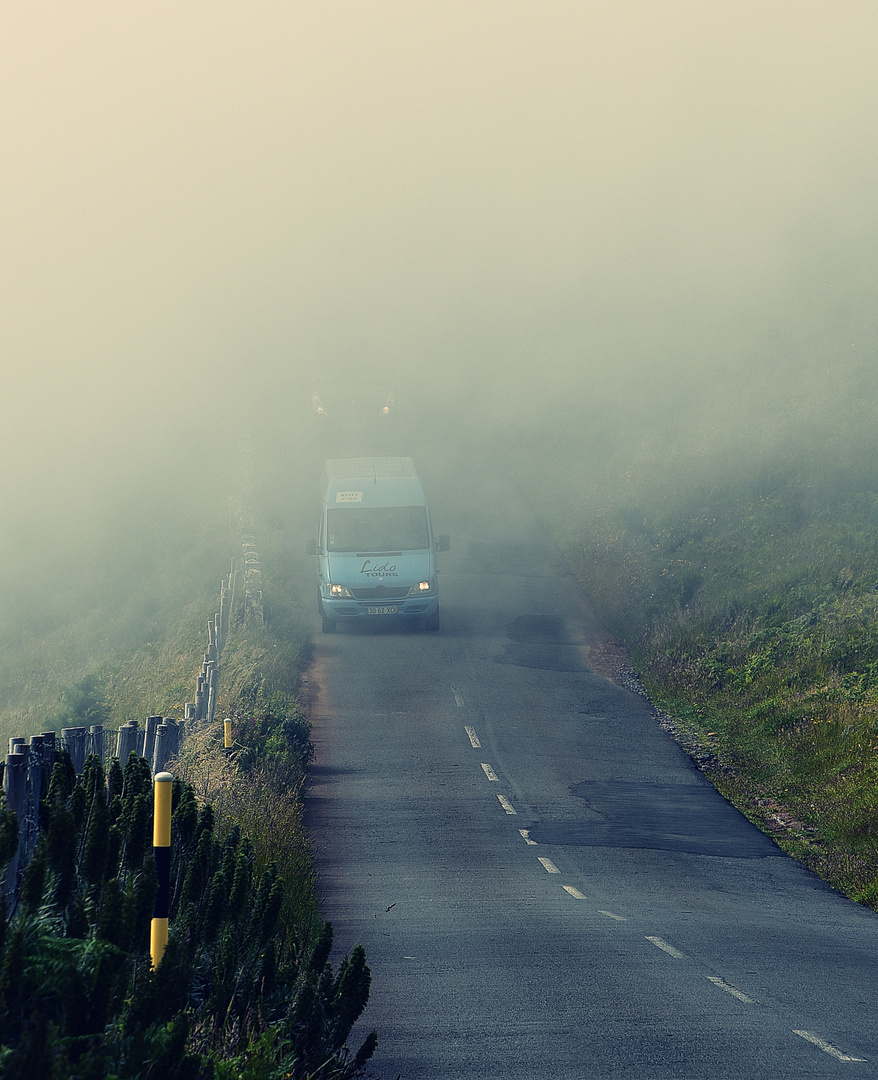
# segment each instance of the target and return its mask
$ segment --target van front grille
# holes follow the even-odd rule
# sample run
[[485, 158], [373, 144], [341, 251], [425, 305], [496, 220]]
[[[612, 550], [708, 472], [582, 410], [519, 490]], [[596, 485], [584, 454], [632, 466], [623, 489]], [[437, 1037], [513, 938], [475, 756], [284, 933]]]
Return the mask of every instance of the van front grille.
[[409, 589], [406, 587], [392, 587], [380, 585], [373, 588], [351, 589], [354, 596], [357, 600], [371, 601], [389, 599], [401, 599], [408, 595]]

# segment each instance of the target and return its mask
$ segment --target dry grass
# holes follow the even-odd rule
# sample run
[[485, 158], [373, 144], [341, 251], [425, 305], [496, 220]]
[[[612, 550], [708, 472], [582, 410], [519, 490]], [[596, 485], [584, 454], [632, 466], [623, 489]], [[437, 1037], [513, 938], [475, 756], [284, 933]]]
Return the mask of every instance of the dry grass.
[[301, 766], [296, 767], [293, 747], [289, 762], [280, 757], [248, 763], [246, 771], [240, 767], [246, 748], [236, 745], [228, 752], [223, 748], [224, 731], [222, 722], [214, 722], [187, 736], [179, 758], [168, 764], [168, 770], [192, 786], [199, 801], [213, 806], [218, 836], [223, 837], [237, 826], [253, 845], [255, 870], [260, 873], [271, 861], [276, 864], [279, 875], [286, 884], [284, 907], [288, 925], [298, 927], [307, 937], [315, 928], [316, 888], [309, 843], [302, 821]]

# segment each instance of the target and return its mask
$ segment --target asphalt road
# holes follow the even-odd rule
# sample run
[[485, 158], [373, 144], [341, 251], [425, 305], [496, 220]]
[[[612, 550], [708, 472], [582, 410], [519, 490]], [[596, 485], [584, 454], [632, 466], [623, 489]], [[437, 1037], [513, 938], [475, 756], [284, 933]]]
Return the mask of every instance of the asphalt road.
[[356, 1038], [376, 1027], [380, 1043], [371, 1069], [384, 1080], [594, 1078], [764, 1080], [878, 1076], [878, 917], [838, 895], [788, 857], [721, 798], [660, 726], [649, 702], [596, 674], [587, 660], [604, 633], [548, 538], [512, 488], [493, 476], [473, 499], [471, 477], [439, 472], [420, 462], [437, 530], [452, 533], [452, 552], [441, 557], [442, 633], [375, 625], [322, 636], [315, 612], [315, 655], [309, 678], [316, 759], [305, 813], [315, 847], [323, 914], [335, 925], [336, 959], [362, 942], [373, 974], [372, 995]]

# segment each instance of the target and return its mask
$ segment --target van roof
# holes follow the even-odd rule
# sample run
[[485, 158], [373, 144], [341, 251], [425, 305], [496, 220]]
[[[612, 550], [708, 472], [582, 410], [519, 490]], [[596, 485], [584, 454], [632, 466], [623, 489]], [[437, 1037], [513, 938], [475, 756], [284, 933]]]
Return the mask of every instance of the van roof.
[[412, 457], [369, 457], [365, 458], [349, 458], [331, 459], [325, 462], [324, 475], [327, 483], [339, 480], [362, 479], [373, 480], [397, 477], [418, 477]]
[[425, 493], [411, 457], [376, 457], [362, 458], [330, 459], [324, 464], [323, 477], [324, 500], [327, 506], [359, 503], [367, 506], [426, 505]]

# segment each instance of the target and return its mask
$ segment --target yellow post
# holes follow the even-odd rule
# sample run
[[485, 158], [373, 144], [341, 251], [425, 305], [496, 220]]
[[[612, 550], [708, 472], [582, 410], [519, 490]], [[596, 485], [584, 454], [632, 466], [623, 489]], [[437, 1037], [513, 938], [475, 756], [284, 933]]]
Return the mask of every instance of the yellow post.
[[157, 967], [163, 957], [168, 938], [170, 895], [170, 854], [171, 834], [172, 774], [163, 771], [154, 777], [154, 855], [158, 879], [158, 889], [151, 926], [150, 949], [153, 969]]
[[232, 748], [232, 722], [230, 718], [226, 718], [224, 721], [224, 747], [227, 751]]

